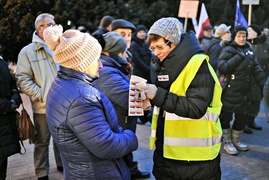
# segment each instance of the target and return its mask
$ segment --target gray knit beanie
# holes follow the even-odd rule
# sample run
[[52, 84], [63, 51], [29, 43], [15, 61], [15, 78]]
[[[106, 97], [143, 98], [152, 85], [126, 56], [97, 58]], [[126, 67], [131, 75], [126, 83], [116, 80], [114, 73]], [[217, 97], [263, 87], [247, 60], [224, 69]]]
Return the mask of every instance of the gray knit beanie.
[[124, 52], [126, 50], [127, 46], [127, 44], [124, 38], [119, 34], [115, 32], [108, 32], [103, 35], [103, 37], [105, 41], [105, 45], [102, 51], [105, 52], [118, 54]]
[[167, 17], [169, 18], [162, 18], [156, 21], [151, 27], [148, 33], [149, 34], [155, 34], [160, 36], [164, 38], [170, 42], [176, 45], [178, 45], [180, 41], [182, 32], [184, 31], [183, 28], [182, 24], [178, 19], [171, 17]]

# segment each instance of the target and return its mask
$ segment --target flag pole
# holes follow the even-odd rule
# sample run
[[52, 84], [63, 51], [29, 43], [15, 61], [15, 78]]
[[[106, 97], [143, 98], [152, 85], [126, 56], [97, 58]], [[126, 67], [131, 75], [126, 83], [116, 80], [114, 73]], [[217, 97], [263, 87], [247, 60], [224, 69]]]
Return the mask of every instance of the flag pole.
[[186, 33], [187, 27], [188, 16], [189, 12], [187, 12], [187, 15], [185, 19], [184, 26], [184, 30]]
[[252, 8], [252, 4], [249, 4], [248, 18], [248, 24], [251, 25], [251, 18]]

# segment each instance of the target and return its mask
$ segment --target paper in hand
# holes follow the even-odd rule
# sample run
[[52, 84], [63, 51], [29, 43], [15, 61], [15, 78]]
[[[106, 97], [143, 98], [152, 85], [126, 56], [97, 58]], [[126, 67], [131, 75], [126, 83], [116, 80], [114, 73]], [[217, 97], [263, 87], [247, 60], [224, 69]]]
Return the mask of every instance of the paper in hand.
[[149, 99], [146, 99], [146, 95], [144, 91], [144, 89], [147, 85], [146, 84], [147, 80], [142, 78], [138, 76], [132, 75], [130, 79], [129, 99], [129, 116], [143, 116], [144, 114], [144, 110], [149, 110], [151, 106], [150, 105]]

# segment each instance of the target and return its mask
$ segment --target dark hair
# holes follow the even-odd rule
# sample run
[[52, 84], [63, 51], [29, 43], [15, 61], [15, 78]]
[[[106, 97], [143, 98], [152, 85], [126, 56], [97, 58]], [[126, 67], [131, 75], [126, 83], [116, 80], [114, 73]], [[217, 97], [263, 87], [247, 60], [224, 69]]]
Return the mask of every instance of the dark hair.
[[[149, 45], [152, 43], [150, 42], [157, 41], [162, 38], [164, 39], [166, 43], [169, 41], [167, 40], [161, 36], [154, 34], [149, 34], [146, 40], [146, 43]], [[170, 43], [168, 43], [169, 47], [170, 45]]]
[[237, 26], [232, 30], [231, 34], [232, 40], [234, 40], [237, 33], [240, 32], [245, 32], [247, 37], [248, 33], [248, 32], [246, 27], [241, 25], [239, 25]]
[[111, 24], [114, 19], [112, 16], [105, 16], [101, 19], [100, 24], [99, 26], [102, 27], [106, 28]]

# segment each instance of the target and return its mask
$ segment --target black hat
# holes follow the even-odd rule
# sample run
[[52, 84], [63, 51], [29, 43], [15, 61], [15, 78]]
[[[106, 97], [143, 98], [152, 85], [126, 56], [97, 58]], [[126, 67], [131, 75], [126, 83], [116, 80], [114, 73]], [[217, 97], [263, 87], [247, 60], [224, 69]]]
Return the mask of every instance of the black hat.
[[251, 27], [257, 34], [259, 37], [261, 34], [261, 29], [258, 25], [254, 24], [248, 26]]
[[111, 24], [114, 19], [113, 17], [106, 15], [108, 16], [104, 16], [101, 20], [100, 23], [100, 27], [102, 27], [106, 28]]
[[136, 28], [136, 32], [138, 32], [142, 30], [145, 30], [143, 31], [147, 32], [147, 28], [143, 25], [138, 25]]
[[237, 33], [237, 32], [241, 31], [245, 31], [247, 36], [247, 28], [245, 26], [239, 25], [237, 26], [233, 29], [231, 34], [232, 40], [234, 40]]
[[112, 23], [112, 31], [113, 31], [119, 28], [131, 29], [133, 31], [137, 30], [136, 29], [136, 27], [130, 22], [126, 20], [122, 19], [115, 19], [117, 20], [113, 20]]
[[206, 31], [214, 28], [210, 25], [208, 25], [204, 27], [205, 32]]

